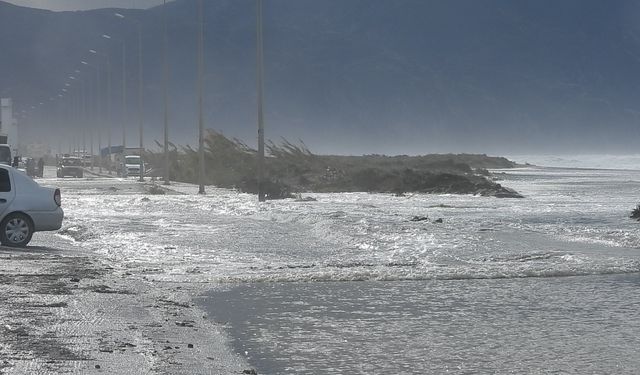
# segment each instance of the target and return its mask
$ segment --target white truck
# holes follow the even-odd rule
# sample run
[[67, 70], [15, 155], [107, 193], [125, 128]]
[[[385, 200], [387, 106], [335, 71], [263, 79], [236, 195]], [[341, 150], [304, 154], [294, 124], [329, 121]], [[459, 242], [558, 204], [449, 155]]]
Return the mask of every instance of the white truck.
[[146, 172], [146, 167], [143, 160], [141, 164], [141, 153], [139, 148], [125, 148], [119, 158], [119, 163], [118, 174], [123, 177], [134, 176], [144, 176]]
[[18, 123], [13, 114], [13, 100], [10, 98], [0, 98], [0, 143], [5, 149], [8, 147], [11, 155], [8, 164], [6, 161], [6, 156], [3, 152], [0, 162], [11, 165], [15, 156], [19, 155], [18, 150]]

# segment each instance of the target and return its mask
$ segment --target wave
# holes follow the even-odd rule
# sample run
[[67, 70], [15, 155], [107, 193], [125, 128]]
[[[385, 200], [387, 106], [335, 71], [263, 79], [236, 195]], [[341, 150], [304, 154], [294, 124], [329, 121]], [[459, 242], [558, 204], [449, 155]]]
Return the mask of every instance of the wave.
[[562, 252], [539, 252], [535, 253], [528, 253], [518, 254], [499, 256], [491, 256], [478, 259], [479, 262], [524, 262], [541, 261], [548, 260], [556, 258], [561, 259], [567, 256], [570, 256], [570, 254]]
[[640, 261], [619, 258], [594, 259], [559, 253], [539, 253], [526, 255], [479, 260], [475, 263], [468, 263], [460, 265], [434, 264], [427, 265], [416, 262], [392, 262], [377, 264], [362, 262], [351, 262], [336, 264], [308, 264], [288, 265], [276, 267], [255, 268], [243, 274], [237, 274], [218, 277], [213, 277], [210, 281], [225, 283], [303, 282], [330, 282], [447, 280], [512, 279], [606, 275], [619, 274], [640, 273]]
[[79, 224], [69, 224], [71, 225], [66, 225], [56, 233], [61, 236], [72, 240], [76, 242], [85, 242], [98, 237], [98, 234], [85, 225]]

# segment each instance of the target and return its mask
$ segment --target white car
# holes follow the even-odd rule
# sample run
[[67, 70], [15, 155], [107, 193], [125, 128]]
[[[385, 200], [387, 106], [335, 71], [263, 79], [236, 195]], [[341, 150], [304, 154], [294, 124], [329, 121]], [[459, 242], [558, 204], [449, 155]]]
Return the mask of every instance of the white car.
[[12, 167], [0, 164], [0, 241], [2, 245], [16, 247], [23, 247], [27, 245], [36, 231], [51, 231], [60, 229], [64, 215], [61, 205], [61, 195], [59, 189], [40, 186], [32, 179], [24, 173], [19, 171]]

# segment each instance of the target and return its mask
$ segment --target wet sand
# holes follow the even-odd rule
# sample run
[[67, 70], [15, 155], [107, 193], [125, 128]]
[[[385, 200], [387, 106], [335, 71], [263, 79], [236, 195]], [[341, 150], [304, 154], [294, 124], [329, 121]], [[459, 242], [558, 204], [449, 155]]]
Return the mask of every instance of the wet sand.
[[[201, 286], [190, 283], [175, 283], [152, 281], [148, 280], [145, 270], [133, 270], [111, 264], [93, 255], [80, 253], [75, 250], [64, 250], [33, 246], [26, 249], [0, 248], [0, 374], [58, 374], [62, 373], [105, 374], [241, 374], [250, 367], [239, 357], [230, 351], [221, 328], [207, 318], [199, 308], [193, 304], [192, 298], [202, 293]], [[54, 234], [37, 234], [46, 237]]]

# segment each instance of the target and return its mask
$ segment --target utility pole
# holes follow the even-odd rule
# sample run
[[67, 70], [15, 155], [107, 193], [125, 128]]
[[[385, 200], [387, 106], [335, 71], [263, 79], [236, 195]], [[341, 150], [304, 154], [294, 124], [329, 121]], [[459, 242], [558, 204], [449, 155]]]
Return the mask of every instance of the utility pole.
[[198, 72], [197, 87], [198, 91], [199, 131], [198, 167], [199, 194], [205, 194], [204, 181], [204, 174], [205, 170], [204, 165], [204, 130], [203, 107], [203, 87], [204, 53], [204, 25], [203, 0], [198, 0], [199, 10], [199, 22], [198, 45]]
[[262, 12], [262, 0], [257, 0], [257, 92], [258, 138], [257, 183], [259, 202], [265, 202], [264, 181], [264, 128], [263, 103], [263, 77], [264, 73], [263, 62], [263, 35]]

